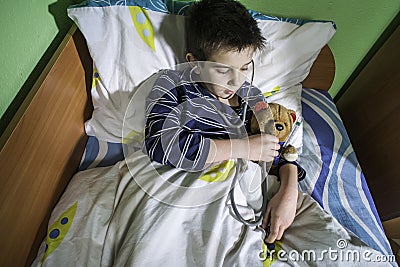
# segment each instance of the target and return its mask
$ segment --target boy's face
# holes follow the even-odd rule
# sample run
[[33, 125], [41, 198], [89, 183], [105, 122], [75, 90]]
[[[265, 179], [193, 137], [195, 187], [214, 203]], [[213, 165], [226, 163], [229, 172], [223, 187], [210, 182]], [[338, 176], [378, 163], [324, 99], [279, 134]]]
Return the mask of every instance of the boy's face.
[[231, 99], [246, 80], [249, 69], [251, 65], [254, 49], [252, 48], [246, 48], [239, 52], [237, 51], [219, 51], [213, 54], [209, 57], [207, 62], [202, 62], [200, 65], [200, 75], [205, 87], [209, 91], [220, 100], [224, 100]]

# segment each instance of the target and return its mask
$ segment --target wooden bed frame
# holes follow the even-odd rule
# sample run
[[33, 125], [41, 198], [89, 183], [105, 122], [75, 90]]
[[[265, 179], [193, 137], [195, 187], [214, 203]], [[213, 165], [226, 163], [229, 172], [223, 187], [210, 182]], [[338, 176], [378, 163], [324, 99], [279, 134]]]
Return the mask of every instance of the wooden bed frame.
[[[87, 137], [84, 131], [84, 121], [90, 118], [92, 110], [90, 91], [92, 75], [92, 62], [84, 38], [74, 25], [65, 38], [5, 131], [0, 138], [0, 166], [1, 170], [0, 183], [0, 235], [2, 239], [0, 247], [0, 266], [23, 266], [30, 265], [36, 255], [38, 248], [46, 233], [48, 220], [52, 209], [63, 192], [70, 179], [76, 172], [85, 147]], [[315, 88], [329, 90], [334, 78], [335, 70], [334, 57], [329, 47], [325, 46], [314, 64], [308, 77], [303, 83], [304, 87]]]

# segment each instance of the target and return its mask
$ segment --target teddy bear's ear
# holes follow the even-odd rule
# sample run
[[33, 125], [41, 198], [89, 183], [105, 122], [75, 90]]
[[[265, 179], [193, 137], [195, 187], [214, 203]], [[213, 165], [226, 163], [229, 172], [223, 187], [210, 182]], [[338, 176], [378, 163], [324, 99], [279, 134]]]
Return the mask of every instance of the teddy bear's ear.
[[295, 122], [297, 117], [296, 116], [296, 112], [292, 110], [288, 110], [289, 113], [292, 118], [294, 124], [294, 122]]

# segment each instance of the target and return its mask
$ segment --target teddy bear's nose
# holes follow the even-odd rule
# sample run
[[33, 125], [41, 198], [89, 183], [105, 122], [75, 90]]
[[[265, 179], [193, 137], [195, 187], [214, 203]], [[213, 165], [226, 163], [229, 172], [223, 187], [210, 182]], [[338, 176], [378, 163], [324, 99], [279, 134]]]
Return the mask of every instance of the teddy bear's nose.
[[281, 131], [285, 128], [284, 127], [282, 124], [277, 123], [275, 126], [276, 130]]

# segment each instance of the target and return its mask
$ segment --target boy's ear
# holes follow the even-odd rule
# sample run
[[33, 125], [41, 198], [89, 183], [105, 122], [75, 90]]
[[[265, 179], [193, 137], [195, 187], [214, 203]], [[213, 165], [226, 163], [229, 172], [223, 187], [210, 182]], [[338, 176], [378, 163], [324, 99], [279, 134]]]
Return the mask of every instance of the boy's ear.
[[185, 57], [187, 62], [189, 62], [198, 61], [196, 57], [191, 53], [187, 53]]
[[187, 53], [186, 55], [186, 59], [191, 68], [193, 69], [196, 74], [200, 74], [199, 64], [195, 62], [198, 61], [196, 57], [191, 53]]

